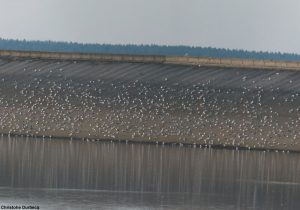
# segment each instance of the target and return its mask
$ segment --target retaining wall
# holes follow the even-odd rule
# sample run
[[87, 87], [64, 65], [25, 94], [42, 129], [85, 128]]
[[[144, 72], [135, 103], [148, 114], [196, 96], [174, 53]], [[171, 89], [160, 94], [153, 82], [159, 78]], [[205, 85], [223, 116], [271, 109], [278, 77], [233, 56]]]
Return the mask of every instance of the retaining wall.
[[300, 70], [300, 62], [281, 61], [263, 60], [236, 59], [228, 59], [212, 58], [202, 57], [180, 56], [170, 56], [148, 55], [136, 55], [114, 54], [103, 54], [81, 53], [69, 53], [47, 52], [21, 51], [0, 51], [0, 56], [11, 57], [27, 58], [40, 59], [48, 59], [71, 60], [87, 60], [92, 61], [115, 62], [126, 62], [149, 63], [176, 64], [177, 65], [189, 65], [226, 67], [237, 68], [244, 68], [265, 69], [288, 70]]

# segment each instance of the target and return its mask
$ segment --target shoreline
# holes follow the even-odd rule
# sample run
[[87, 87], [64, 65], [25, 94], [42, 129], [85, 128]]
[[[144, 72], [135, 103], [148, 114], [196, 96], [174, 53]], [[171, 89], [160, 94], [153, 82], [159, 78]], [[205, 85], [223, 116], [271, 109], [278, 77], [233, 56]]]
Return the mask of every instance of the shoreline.
[[89, 142], [110, 143], [133, 144], [149, 145], [166, 146], [186, 147], [190, 148], [201, 149], [210, 149], [223, 150], [223, 149], [227, 150], [246, 151], [269, 152], [294, 153], [299, 154], [300, 150], [287, 149], [265, 148], [254, 147], [237, 146], [217, 144], [213, 144], [209, 145], [205, 144], [187, 143], [173, 142], [169, 142], [155, 141], [157, 142], [149, 141], [130, 140], [118, 139], [95, 139], [86, 137], [82, 137], [54, 136], [32, 135], [26, 134], [4, 133], [0, 133], [0, 137], [22, 137], [29, 138], [32, 140], [38, 139], [48, 141], [54, 140], [59, 141], [59, 140], [66, 141], [76, 141]]

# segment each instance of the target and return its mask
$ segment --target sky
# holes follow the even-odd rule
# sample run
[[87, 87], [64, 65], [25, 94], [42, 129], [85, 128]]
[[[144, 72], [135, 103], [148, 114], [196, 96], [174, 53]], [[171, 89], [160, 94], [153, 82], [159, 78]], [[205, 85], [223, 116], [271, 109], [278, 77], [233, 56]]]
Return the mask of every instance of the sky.
[[201, 46], [205, 47], [210, 46], [220, 48], [239, 49], [280, 52], [300, 53], [300, 0], [295, 0], [0, 0], [0, 38], [39, 40], [70, 41], [85, 43], [142, 44], [178, 45]]

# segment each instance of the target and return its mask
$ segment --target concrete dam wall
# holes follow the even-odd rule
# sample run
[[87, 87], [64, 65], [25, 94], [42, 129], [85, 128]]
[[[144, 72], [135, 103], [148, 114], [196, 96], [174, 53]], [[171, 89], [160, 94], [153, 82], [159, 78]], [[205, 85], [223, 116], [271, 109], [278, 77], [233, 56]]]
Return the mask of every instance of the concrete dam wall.
[[[248, 63], [244, 60], [235, 61], [240, 63], [217, 64], [218, 59], [210, 59], [211, 63], [199, 62], [202, 58], [149, 56], [73, 54], [28, 52], [0, 51], [0, 133], [34, 136], [76, 138], [94, 140], [126, 140], [130, 141], [190, 144], [206, 146], [215, 145], [227, 147], [239, 147], [269, 149], [278, 149], [299, 151], [300, 130], [299, 126], [300, 110], [300, 72], [298, 72], [298, 63], [289, 62], [253, 61], [255, 64]], [[254, 67], [259, 62], [262, 66]]]
[[283, 61], [261, 60], [238, 59], [218, 58], [201, 57], [183, 56], [171, 56], [145, 55], [105, 54], [79, 53], [69, 53], [47, 52], [23, 51], [0, 51], [0, 56], [5, 57], [13, 57], [35, 59], [47, 59], [70, 60], [91, 61], [114, 62], [125, 62], [148, 63], [175, 64], [182, 65], [197, 65], [225, 67], [248, 68], [268, 69], [275, 70], [273, 69], [284, 70], [300, 70], [300, 62]]

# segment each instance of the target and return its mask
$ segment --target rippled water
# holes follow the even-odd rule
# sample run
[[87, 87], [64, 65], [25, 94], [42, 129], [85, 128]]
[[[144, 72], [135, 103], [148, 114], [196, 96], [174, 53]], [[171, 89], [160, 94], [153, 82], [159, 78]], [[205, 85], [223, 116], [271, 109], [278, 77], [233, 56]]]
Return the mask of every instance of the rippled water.
[[147, 145], [143, 144], [128, 144], [101, 142], [90, 142], [63, 140], [35, 139], [20, 137], [1, 137], [0, 142], [0, 205], [16, 204], [25, 205], [38, 205], [43, 209], [145, 209], [271, 209], [300, 209], [300, 154], [293, 153], [204, 149], [189, 147]]

